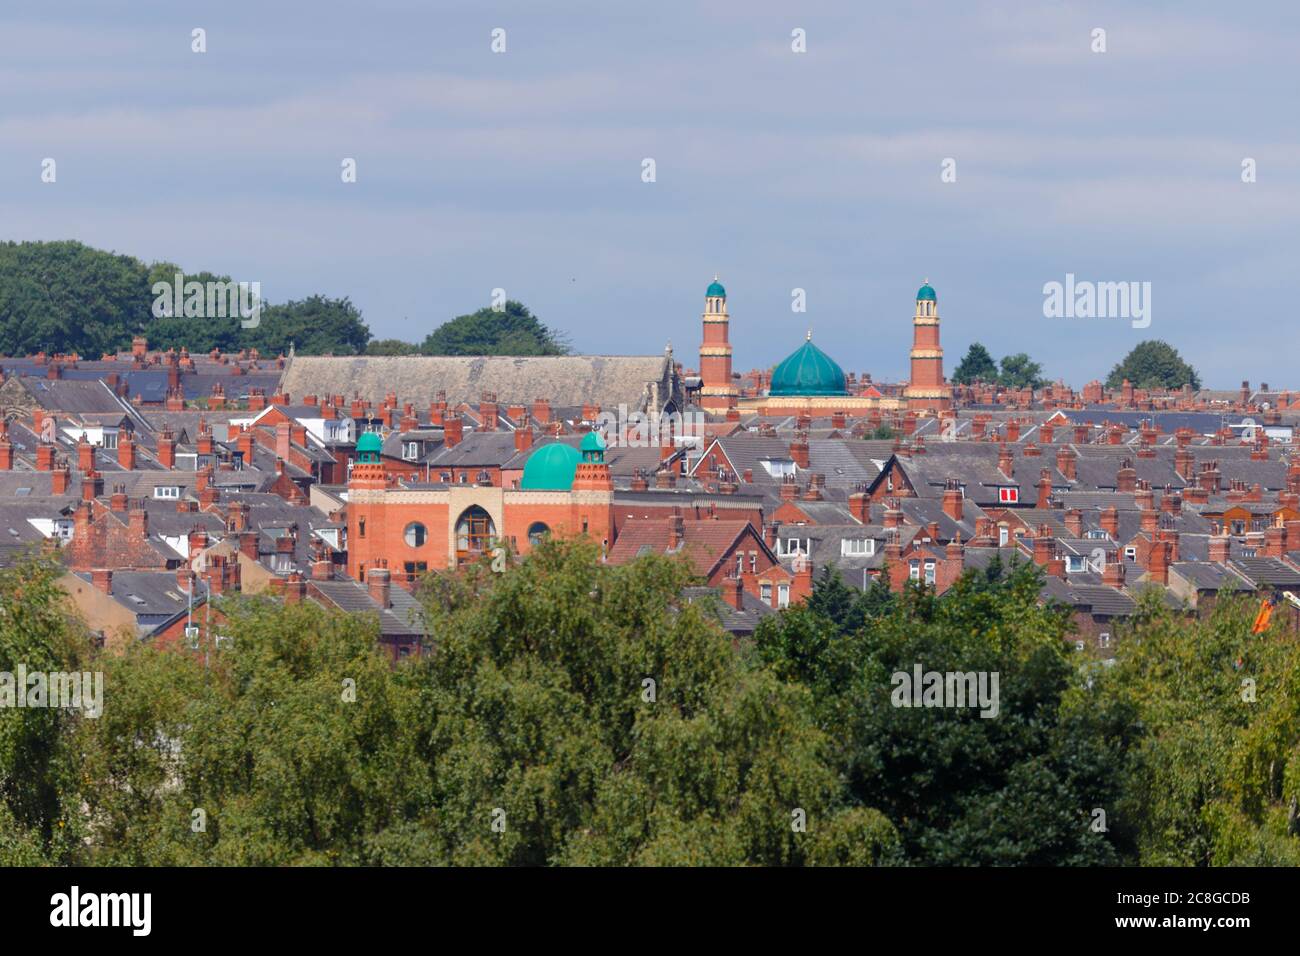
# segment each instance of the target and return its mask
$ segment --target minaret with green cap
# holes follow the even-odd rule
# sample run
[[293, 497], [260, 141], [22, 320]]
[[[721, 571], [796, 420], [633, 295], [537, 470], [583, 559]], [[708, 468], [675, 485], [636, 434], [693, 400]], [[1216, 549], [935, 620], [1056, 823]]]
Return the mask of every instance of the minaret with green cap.
[[904, 391], [908, 410], [938, 412], [951, 408], [951, 387], [945, 383], [943, 368], [943, 351], [941, 346], [936, 292], [926, 279], [916, 294], [916, 308], [913, 320], [914, 340], [910, 354], [911, 372], [910, 380]]
[[706, 290], [705, 310], [703, 314], [703, 335], [700, 352], [701, 395], [700, 404], [706, 411], [721, 414], [737, 406], [738, 390], [732, 382], [732, 349], [729, 343], [729, 318], [724, 287], [716, 276]]

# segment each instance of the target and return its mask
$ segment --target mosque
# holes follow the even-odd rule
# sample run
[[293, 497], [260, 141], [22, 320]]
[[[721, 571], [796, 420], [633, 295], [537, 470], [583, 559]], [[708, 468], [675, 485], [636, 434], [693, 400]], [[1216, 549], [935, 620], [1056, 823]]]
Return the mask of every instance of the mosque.
[[844, 370], [812, 341], [811, 329], [804, 342], [773, 369], [767, 393], [753, 398], [742, 398], [733, 378], [726, 290], [716, 276], [706, 291], [702, 341], [700, 349], [701, 408], [722, 416], [733, 410], [769, 416], [805, 414], [821, 417], [837, 414], [864, 416], [877, 409], [900, 406], [920, 414], [935, 414], [951, 407], [952, 391], [943, 376], [943, 353], [939, 338], [939, 319], [935, 289], [926, 281], [917, 292], [913, 319], [914, 339], [910, 354], [911, 375], [901, 403], [884, 400], [870, 386], [851, 391]]
[[[398, 482], [392, 462], [385, 459], [382, 436], [369, 431], [358, 439], [348, 481], [348, 571], [362, 581], [369, 569], [393, 567], [406, 581], [431, 568], [453, 567], [493, 551], [499, 542], [508, 542], [512, 552], [525, 555], [547, 535], [587, 535], [608, 551], [620, 533], [620, 521], [648, 510], [635, 488], [618, 501], [601, 432], [588, 430], [576, 445], [557, 440], [533, 447], [531, 424], [516, 429], [513, 440], [497, 442], [494, 436], [498, 409], [493, 395], [480, 437], [483, 447], [500, 456], [498, 478], [470, 483], [462, 468], [459, 483], [450, 479]], [[747, 411], [766, 415], [867, 416], [874, 410], [904, 406], [920, 415], [935, 414], [951, 406], [951, 388], [944, 382], [936, 294], [927, 281], [917, 292], [910, 380], [899, 399], [885, 399], [871, 386], [854, 388], [838, 363], [812, 342], [812, 334], [772, 371], [767, 388], [757, 396], [743, 396], [733, 376], [726, 289], [716, 278], [706, 289], [700, 362], [699, 405], [710, 414], [734, 420]], [[654, 395], [677, 396], [677, 386], [669, 382], [660, 393], [653, 381], [648, 390], [653, 408], [661, 407]], [[712, 507], [726, 509], [734, 500], [711, 496]], [[461, 441], [461, 428], [448, 433], [447, 449]], [[583, 409], [584, 421], [593, 421], [600, 406]], [[663, 360], [675, 381], [670, 351]], [[752, 516], [737, 513], [738, 520], [748, 521]]]

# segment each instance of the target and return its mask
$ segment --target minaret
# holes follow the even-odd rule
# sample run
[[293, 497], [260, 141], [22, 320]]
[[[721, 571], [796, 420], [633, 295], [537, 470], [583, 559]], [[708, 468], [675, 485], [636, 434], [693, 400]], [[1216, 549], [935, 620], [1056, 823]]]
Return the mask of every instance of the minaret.
[[705, 310], [703, 316], [703, 337], [700, 349], [700, 370], [702, 383], [700, 405], [707, 411], [721, 414], [737, 406], [738, 390], [732, 380], [732, 350], [728, 340], [729, 322], [725, 289], [716, 276], [706, 291]]
[[914, 342], [910, 353], [911, 365], [910, 381], [904, 392], [908, 410], [945, 411], [951, 407], [951, 387], [945, 384], [943, 369], [943, 353], [940, 343], [939, 320], [935, 290], [929, 285], [928, 278], [917, 293], [914, 319]]

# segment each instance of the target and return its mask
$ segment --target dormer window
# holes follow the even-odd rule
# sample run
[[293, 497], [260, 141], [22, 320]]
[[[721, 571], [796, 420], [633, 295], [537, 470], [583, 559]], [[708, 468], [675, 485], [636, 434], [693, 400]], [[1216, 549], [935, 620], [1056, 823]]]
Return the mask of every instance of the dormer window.
[[160, 499], [177, 500], [180, 496], [180, 486], [164, 486], [160, 485], [154, 487], [154, 499]]

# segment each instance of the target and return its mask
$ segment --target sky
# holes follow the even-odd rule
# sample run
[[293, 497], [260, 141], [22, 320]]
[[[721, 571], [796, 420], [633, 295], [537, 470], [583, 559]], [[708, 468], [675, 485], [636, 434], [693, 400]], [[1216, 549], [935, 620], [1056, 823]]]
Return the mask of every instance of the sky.
[[[489, 304], [494, 288], [527, 305], [583, 354], [655, 354], [669, 343], [688, 366], [697, 365], [704, 290], [716, 273], [727, 287], [735, 368], [770, 367], [812, 335], [843, 367], [887, 382], [906, 378], [915, 290], [927, 277], [937, 290], [948, 372], [974, 340], [998, 356], [1024, 351], [1076, 388], [1105, 374], [1137, 342], [1159, 337], [1177, 348], [1210, 387], [1300, 387], [1292, 356], [1300, 251], [1299, 4], [1284, 2], [769, 2], [565, 2], [175, 2], [70, 2], [0, 6], [0, 239], [68, 240], [258, 283], [272, 303], [317, 293], [352, 298], [376, 336], [420, 340], [442, 321]], [[1127, 318], [1045, 318], [1044, 284], [1075, 280], [1151, 283], [1150, 327], [1135, 329]], [[56, 160], [56, 182], [41, 182], [44, 159]], [[356, 160], [356, 182], [342, 182], [343, 160]], [[206, 53], [192, 52], [194, 29], [205, 30]], [[792, 311], [793, 289], [804, 289], [806, 312]], [[504, 30], [505, 52], [493, 52], [493, 30]], [[1255, 182], [1243, 182], [1244, 160], [1254, 160]]]

